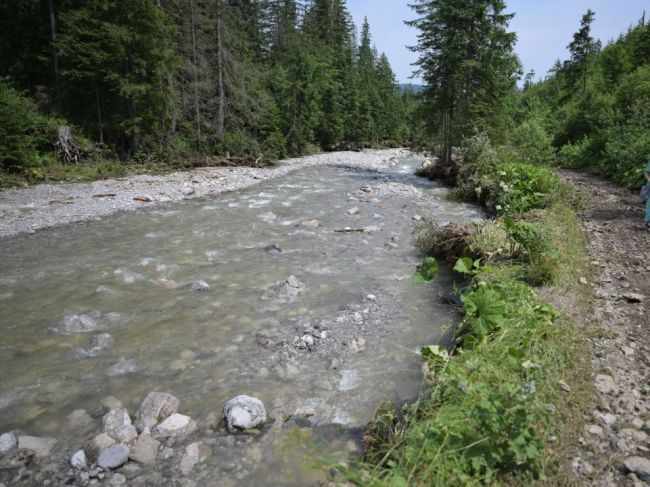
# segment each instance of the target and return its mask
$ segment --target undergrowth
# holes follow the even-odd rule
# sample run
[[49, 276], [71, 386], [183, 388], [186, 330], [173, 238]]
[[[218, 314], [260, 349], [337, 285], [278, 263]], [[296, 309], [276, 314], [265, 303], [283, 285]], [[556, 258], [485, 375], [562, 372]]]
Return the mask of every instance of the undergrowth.
[[[561, 183], [547, 168], [508, 164], [498, 165], [496, 151], [482, 147], [487, 156], [470, 170], [460, 166], [459, 178], [481, 184], [491, 192], [489, 200], [503, 207], [495, 212], [495, 218], [467, 225], [454, 224], [440, 227], [428, 221], [415, 230], [414, 245], [425, 254], [454, 262], [458, 277], [471, 282], [460, 295], [463, 304], [462, 317], [449, 348], [433, 344], [422, 349], [427, 384], [416, 403], [397, 408], [387, 402], [378, 409], [365, 434], [366, 454], [360, 464], [338, 468], [345, 478], [357, 485], [385, 486], [436, 485], [553, 485], [572, 484], [565, 462], [582, 429], [581, 411], [587, 408], [590, 395], [590, 370], [588, 349], [576, 322], [589, 299], [586, 287], [580, 288], [578, 278], [587, 274], [583, 237], [575, 210], [580, 201], [571, 187]], [[476, 190], [466, 199], [476, 199], [482, 192]]]

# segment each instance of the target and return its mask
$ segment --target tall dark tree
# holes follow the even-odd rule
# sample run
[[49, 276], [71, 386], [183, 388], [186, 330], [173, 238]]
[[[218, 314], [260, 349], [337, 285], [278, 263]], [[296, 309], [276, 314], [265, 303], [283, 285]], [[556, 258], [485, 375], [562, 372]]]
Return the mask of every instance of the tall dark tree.
[[422, 75], [426, 83], [425, 95], [437, 120], [431, 122], [434, 128], [441, 136], [441, 155], [444, 160], [450, 160], [452, 147], [473, 126], [488, 125], [487, 121], [500, 106], [502, 100], [513, 88], [520, 69], [518, 61], [513, 52], [516, 35], [507, 29], [513, 14], [505, 14], [505, 2], [501, 0], [418, 0], [412, 7], [420, 18], [407, 23], [419, 29], [418, 42], [412, 49], [419, 54], [417, 75]]
[[594, 39], [591, 34], [591, 26], [595, 18], [595, 12], [589, 9], [582, 18], [581, 24], [581, 28], [574, 34], [572, 42], [567, 46], [571, 54], [571, 58], [563, 64], [566, 72], [567, 72], [569, 81], [574, 85], [579, 81], [581, 82], [581, 90], [583, 98], [586, 91], [589, 67], [589, 61], [592, 54], [599, 51], [601, 46], [600, 42]]

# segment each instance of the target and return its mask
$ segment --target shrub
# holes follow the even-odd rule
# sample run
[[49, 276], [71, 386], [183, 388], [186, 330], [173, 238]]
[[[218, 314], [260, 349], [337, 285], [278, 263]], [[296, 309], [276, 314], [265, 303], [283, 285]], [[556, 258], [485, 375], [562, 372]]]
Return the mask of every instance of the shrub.
[[543, 126], [536, 120], [527, 120], [513, 131], [512, 138], [512, 142], [521, 161], [530, 164], [546, 165], [552, 163], [555, 157], [555, 153], [552, 144], [552, 139], [546, 132]]
[[10, 86], [7, 80], [0, 78], [0, 165], [5, 170], [13, 172], [19, 172], [23, 170], [40, 164], [42, 160], [39, 149], [47, 144], [47, 133], [48, 123], [46, 118], [39, 114], [33, 101]]

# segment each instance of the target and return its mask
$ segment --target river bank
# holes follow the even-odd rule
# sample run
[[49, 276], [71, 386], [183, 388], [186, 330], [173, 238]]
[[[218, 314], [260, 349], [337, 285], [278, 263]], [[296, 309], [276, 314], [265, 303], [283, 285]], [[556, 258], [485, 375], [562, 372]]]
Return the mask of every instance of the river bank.
[[[452, 287], [449, 269], [443, 267], [433, 286], [415, 286], [410, 279], [419, 259], [410, 242], [411, 230], [422, 220], [467, 222], [482, 218], [477, 206], [449, 201], [447, 188], [412, 176], [423, 157], [413, 156], [386, 162], [381, 172], [323, 165], [311, 167], [237, 191], [123, 212], [84, 224], [60, 226], [0, 241], [2, 340], [0, 347], [0, 430], [15, 436], [58, 440], [46, 456], [11, 464], [11, 472], [0, 471], [0, 481], [13, 485], [37, 484], [51, 472], [64, 483], [86, 471], [93, 486], [125, 479], [128, 485], [163, 485], [166, 481], [200, 485], [231, 485], [307, 485], [328, 480], [327, 469], [304, 469], [304, 453], [317, 445], [320, 457], [343, 459], [361, 452], [360, 433], [378, 404], [387, 397], [401, 403], [415, 399], [422, 383], [418, 346], [439, 340], [444, 325], [456, 319], [451, 309], [431, 297]], [[144, 398], [151, 392], [170, 392], [181, 403], [178, 413], [198, 424], [194, 432], [158, 441], [156, 464], [144, 466], [135, 459], [118, 468], [98, 471], [89, 450], [87, 470], [71, 467], [71, 457], [105, 429], [101, 419], [121, 405], [134, 420]], [[221, 409], [228, 400], [244, 393], [262, 400], [270, 423], [257, 434], [232, 435], [221, 426]], [[185, 454], [207, 451], [214, 452], [188, 471]], [[121, 441], [135, 449], [133, 430]]]
[[38, 230], [59, 225], [95, 220], [122, 211], [131, 211], [154, 205], [202, 197], [251, 187], [263, 181], [279, 177], [300, 169], [321, 165], [353, 168], [376, 171], [394, 164], [396, 159], [410, 153], [403, 149], [388, 149], [357, 152], [333, 152], [286, 160], [267, 168], [234, 167], [211, 167], [157, 176], [144, 175], [95, 181], [90, 183], [56, 184], [43, 184], [23, 189], [10, 189], [0, 192], [0, 238], [25, 233], [32, 233]]

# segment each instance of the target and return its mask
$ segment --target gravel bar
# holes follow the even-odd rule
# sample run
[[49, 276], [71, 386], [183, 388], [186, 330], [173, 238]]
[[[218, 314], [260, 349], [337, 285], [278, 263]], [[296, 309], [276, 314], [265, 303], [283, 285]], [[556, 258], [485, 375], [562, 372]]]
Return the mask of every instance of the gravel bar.
[[378, 171], [386, 167], [397, 158], [407, 156], [409, 152], [403, 149], [388, 149], [357, 152], [333, 152], [286, 160], [270, 168], [230, 167], [203, 168], [157, 176], [141, 175], [122, 178], [101, 180], [89, 183], [45, 184], [25, 189], [12, 189], [0, 192], [0, 239], [64, 224], [96, 220], [120, 211], [136, 210], [153, 205], [203, 197], [250, 187], [266, 180], [285, 175], [293, 171], [312, 166], [323, 165], [355, 168], [373, 171]]

